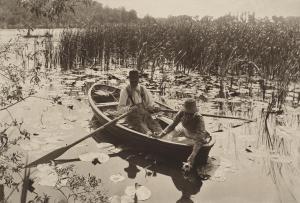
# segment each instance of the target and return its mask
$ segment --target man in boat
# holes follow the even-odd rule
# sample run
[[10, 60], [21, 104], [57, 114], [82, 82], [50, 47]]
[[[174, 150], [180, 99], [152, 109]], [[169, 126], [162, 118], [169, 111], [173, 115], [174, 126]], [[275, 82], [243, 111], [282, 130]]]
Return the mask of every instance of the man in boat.
[[[209, 134], [205, 129], [204, 121], [202, 116], [199, 112], [194, 99], [187, 99], [184, 103], [183, 109], [177, 113], [173, 121], [166, 129], [162, 131], [158, 137], [162, 137], [168, 134], [173, 137], [180, 135], [183, 135], [188, 138], [194, 141], [192, 153], [190, 155], [187, 160], [187, 162], [184, 166], [183, 170], [184, 169], [188, 171], [193, 167], [195, 160], [196, 156], [201, 148], [204, 144], [208, 143], [211, 138]], [[182, 126], [175, 128], [180, 122]]]
[[151, 113], [156, 112], [160, 108], [154, 107], [154, 103], [152, 93], [143, 86], [139, 84], [139, 74], [137, 70], [131, 70], [129, 73], [129, 84], [125, 88], [121, 90], [118, 108], [120, 114], [127, 112], [131, 109], [133, 112], [127, 116], [126, 120], [130, 126], [136, 131], [144, 133], [148, 135], [158, 135], [162, 130], [162, 129], [158, 122], [152, 118]]

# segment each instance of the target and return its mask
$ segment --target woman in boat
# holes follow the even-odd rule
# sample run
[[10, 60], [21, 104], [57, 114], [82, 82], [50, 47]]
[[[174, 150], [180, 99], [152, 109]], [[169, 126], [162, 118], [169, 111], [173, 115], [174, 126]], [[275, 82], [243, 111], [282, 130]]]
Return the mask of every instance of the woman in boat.
[[[198, 109], [196, 105], [196, 101], [193, 99], [187, 99], [184, 103], [183, 109], [177, 113], [172, 123], [163, 131], [162, 131], [158, 137], [162, 137], [168, 134], [173, 137], [182, 134], [186, 137], [190, 139], [194, 140], [194, 143], [192, 152], [188, 158], [186, 163], [182, 169], [189, 170], [193, 167], [195, 160], [196, 156], [200, 149], [204, 144], [208, 143], [208, 139], [212, 139], [209, 134], [205, 129], [204, 121], [202, 115], [198, 111]], [[182, 127], [178, 129], [174, 129], [181, 121]]]
[[139, 74], [137, 70], [131, 70], [129, 73], [129, 84], [125, 88], [121, 90], [118, 108], [119, 113], [122, 114], [132, 109], [132, 113], [128, 115], [126, 119], [129, 125], [136, 131], [144, 133], [148, 135], [159, 134], [162, 130], [161, 126], [151, 117], [151, 113], [159, 110], [159, 108], [154, 107], [154, 103], [152, 93], [143, 86], [139, 84]]

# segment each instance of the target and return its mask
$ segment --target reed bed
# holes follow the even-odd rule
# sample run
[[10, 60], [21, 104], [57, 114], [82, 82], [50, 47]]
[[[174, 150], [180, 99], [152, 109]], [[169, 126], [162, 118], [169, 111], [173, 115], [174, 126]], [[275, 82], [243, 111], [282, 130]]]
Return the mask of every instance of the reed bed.
[[216, 19], [204, 18], [198, 20], [188, 17], [169, 18], [165, 20], [159, 20], [151, 22], [142, 22], [134, 24], [108, 24], [81, 30], [66, 30], [61, 34], [59, 54], [61, 67], [65, 70], [75, 68], [75, 64], [86, 66], [94, 62], [108, 66], [112, 64], [128, 64], [141, 69], [147, 68], [154, 64], [158, 66], [165, 64], [171, 65], [184, 72], [197, 71], [202, 74], [212, 74], [220, 76], [246, 74], [251, 77], [256, 73], [265, 78], [280, 81], [289, 79], [295, 81], [299, 78], [300, 45], [299, 40], [299, 30], [300, 24], [294, 24], [281, 20], [257, 19], [250, 15], [246, 17], [236, 17], [228, 15]]

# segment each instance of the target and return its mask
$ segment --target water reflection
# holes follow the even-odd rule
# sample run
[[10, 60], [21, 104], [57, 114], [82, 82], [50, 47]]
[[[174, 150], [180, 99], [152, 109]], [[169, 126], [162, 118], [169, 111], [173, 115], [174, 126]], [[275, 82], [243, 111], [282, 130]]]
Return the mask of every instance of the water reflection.
[[123, 170], [126, 171], [129, 178], [135, 178], [140, 171], [137, 166], [141, 167], [145, 170], [145, 174], [146, 178], [150, 176], [152, 177], [156, 177], [157, 173], [169, 176], [172, 180], [174, 184], [178, 191], [182, 192], [180, 199], [176, 202], [181, 203], [193, 202], [191, 196], [199, 193], [202, 185], [202, 179], [198, 174], [196, 170], [193, 171], [187, 174], [183, 173], [181, 169], [181, 164], [174, 162], [170, 163], [170, 162], [159, 157], [152, 155], [150, 159], [145, 159], [145, 154], [138, 152], [128, 150], [128, 151], [116, 154], [117, 156], [128, 161], [129, 164], [130, 165]]
[[[177, 190], [181, 192], [181, 197], [177, 201], [178, 203], [189, 202], [193, 202], [191, 196], [199, 193], [202, 185], [202, 180], [197, 171], [198, 170], [194, 170], [189, 173], [184, 173], [181, 169], [181, 165], [182, 163], [174, 161], [167, 160], [162, 157], [158, 155], [145, 153], [135, 147], [131, 148], [123, 145], [126, 149], [120, 152], [114, 154], [110, 154], [110, 157], [119, 157], [124, 160], [128, 161], [128, 166], [124, 170], [127, 174], [128, 178], [132, 179], [136, 178], [138, 173], [145, 172], [145, 178], [150, 177], [156, 177], [159, 173], [171, 177], [172, 180]], [[122, 144], [115, 140], [110, 136], [102, 135], [95, 138], [97, 142], [109, 142], [115, 145]], [[145, 171], [142, 171], [138, 168], [141, 168]]]
[[[118, 157], [124, 160], [128, 160], [128, 166], [123, 169], [127, 174], [127, 177], [131, 179], [136, 179], [138, 174], [141, 172], [145, 172], [145, 178], [150, 177], [156, 177], [159, 173], [171, 177], [172, 180], [177, 190], [181, 192], [181, 197], [175, 202], [180, 203], [189, 203], [194, 201], [191, 199], [192, 195], [195, 195], [200, 192], [201, 187], [203, 183], [201, 178], [196, 170], [194, 170], [189, 173], [184, 173], [181, 169], [181, 163], [171, 162], [160, 157], [153, 155], [147, 155], [139, 151], [132, 149], [128, 148], [124, 150], [117, 153], [109, 154], [110, 157]], [[60, 164], [81, 161], [77, 158], [75, 159], [61, 159], [55, 160], [55, 164]], [[106, 143], [109, 140], [105, 139]], [[144, 171], [140, 170], [141, 167]]]
[[140, 172], [140, 171], [134, 163], [133, 165], [130, 161], [129, 164], [130, 165], [126, 168], [124, 168], [124, 170], [127, 174], [128, 178], [133, 179], [135, 179], [138, 172]]

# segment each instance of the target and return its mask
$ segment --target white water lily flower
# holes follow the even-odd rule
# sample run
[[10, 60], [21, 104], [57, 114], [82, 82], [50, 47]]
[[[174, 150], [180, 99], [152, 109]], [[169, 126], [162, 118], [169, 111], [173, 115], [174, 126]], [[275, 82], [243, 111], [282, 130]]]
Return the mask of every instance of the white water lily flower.
[[82, 161], [89, 162], [93, 161], [95, 159], [99, 159], [97, 160], [101, 163], [107, 162], [109, 160], [109, 156], [108, 155], [104, 153], [94, 152], [89, 152], [91, 153], [87, 153], [79, 155], [79, 159]]
[[118, 153], [122, 151], [122, 148], [112, 148], [114, 149], [110, 149], [109, 152], [114, 153]]
[[125, 178], [125, 177], [120, 174], [115, 174], [117, 175], [112, 175], [110, 176], [110, 180], [115, 183], [123, 181]]
[[134, 198], [135, 194], [137, 197], [137, 199], [143, 201], [149, 199], [151, 196], [151, 192], [147, 187], [143, 186], [136, 186], [138, 187], [132, 186], [127, 186], [125, 190], [125, 194], [132, 198]]

